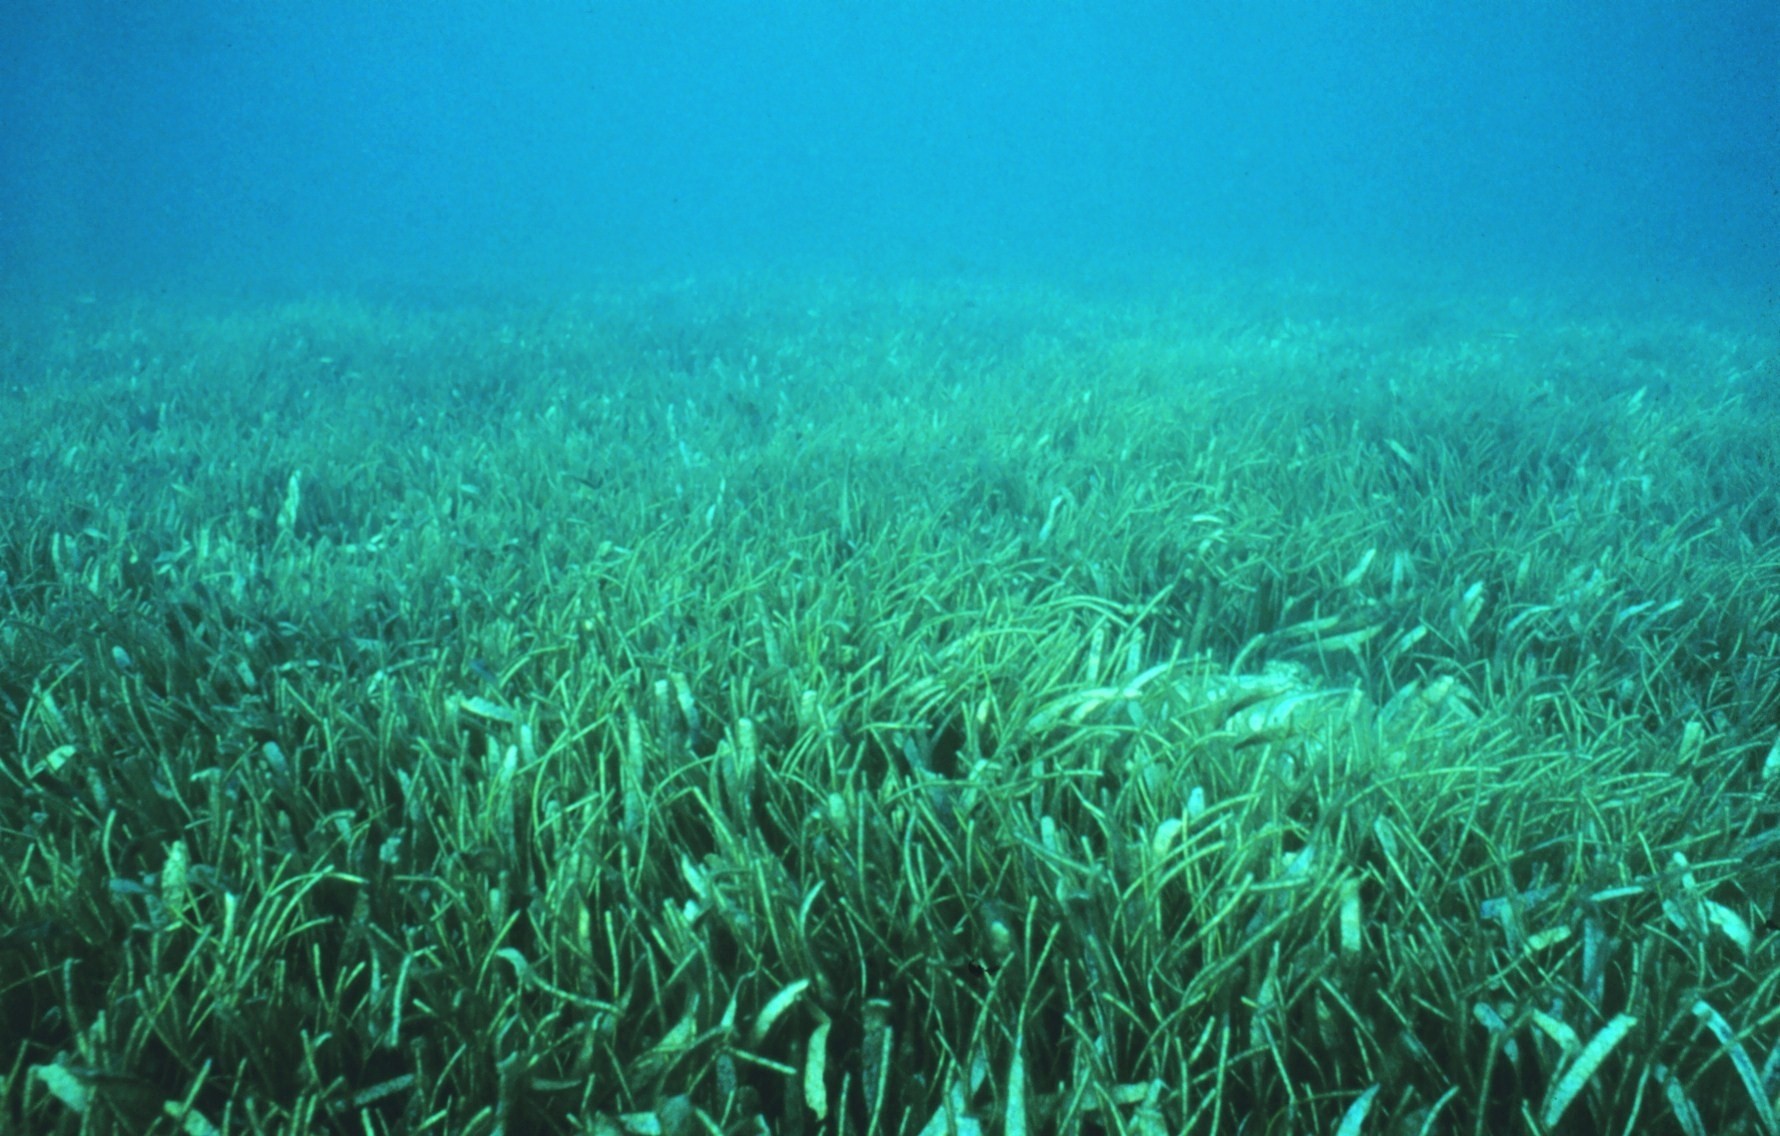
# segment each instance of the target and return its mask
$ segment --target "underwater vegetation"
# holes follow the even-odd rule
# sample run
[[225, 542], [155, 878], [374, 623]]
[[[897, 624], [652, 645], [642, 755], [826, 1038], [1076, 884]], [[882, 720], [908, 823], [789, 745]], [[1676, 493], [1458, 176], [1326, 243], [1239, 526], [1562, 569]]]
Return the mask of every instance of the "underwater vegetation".
[[451, 311], [325, 299], [232, 313], [90, 304], [58, 321], [6, 313], [0, 484], [0, 1129], [10, 1133], [1126, 1134], [1780, 1133], [1780, 341], [1703, 324], [1491, 310], [1405, 314], [1211, 292], [1113, 304], [1030, 290], [750, 281]]

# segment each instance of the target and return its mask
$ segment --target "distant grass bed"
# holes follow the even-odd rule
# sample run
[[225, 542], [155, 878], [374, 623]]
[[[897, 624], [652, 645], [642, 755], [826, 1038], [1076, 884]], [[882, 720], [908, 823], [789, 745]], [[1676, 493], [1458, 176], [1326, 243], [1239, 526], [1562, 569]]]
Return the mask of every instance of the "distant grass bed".
[[442, 310], [320, 300], [231, 313], [93, 304], [0, 319], [0, 1096], [8, 1133], [1123, 1134], [1780, 1133], [1780, 338], [1701, 323], [1335, 303], [1327, 296], [1196, 294], [1110, 304], [1028, 289], [753, 282], [621, 290], [548, 305]]

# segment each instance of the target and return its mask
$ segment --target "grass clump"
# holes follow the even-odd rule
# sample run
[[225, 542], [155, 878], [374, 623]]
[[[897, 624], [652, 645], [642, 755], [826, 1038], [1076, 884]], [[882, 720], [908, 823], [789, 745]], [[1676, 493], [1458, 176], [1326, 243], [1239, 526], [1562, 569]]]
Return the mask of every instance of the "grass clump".
[[1774, 901], [1780, 889], [1780, 541], [1772, 340], [1645, 321], [1335, 309], [1318, 297], [1275, 298], [1316, 318], [1264, 317], [1230, 294], [1105, 305], [1039, 292], [762, 283], [609, 294], [534, 309], [427, 311], [319, 301], [236, 314], [84, 308], [51, 337], [10, 330], [15, 371], [0, 447], [0, 1011], [8, 1025], [0, 1122], [8, 1131], [703, 1132], [1773, 1132], [1780, 1052]]

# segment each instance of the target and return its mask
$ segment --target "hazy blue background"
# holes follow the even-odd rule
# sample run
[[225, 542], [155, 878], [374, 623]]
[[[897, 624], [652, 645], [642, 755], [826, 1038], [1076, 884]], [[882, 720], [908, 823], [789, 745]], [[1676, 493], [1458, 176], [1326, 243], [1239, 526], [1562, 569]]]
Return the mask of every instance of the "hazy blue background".
[[603, 276], [676, 275], [742, 267], [940, 272], [1170, 272], [1185, 266], [1380, 280], [1637, 281], [1774, 293], [1780, 263], [1780, 1], [1290, 3], [840, 2], [628, 3], [507, 0], [230, 0], [5, 0], [0, 21], [0, 255], [9, 288], [568, 287]]

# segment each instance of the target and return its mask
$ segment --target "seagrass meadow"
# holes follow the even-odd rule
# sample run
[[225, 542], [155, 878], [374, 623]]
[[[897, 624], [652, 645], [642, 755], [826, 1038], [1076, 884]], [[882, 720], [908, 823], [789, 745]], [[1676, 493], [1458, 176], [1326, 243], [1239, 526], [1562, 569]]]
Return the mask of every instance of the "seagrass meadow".
[[1780, 336], [1731, 321], [1582, 311], [1542, 302], [1382, 304], [1310, 290], [1209, 288], [1111, 301], [1034, 288], [756, 280], [623, 288], [537, 305], [320, 299], [207, 308], [101, 302], [9, 310], [0, 331], [0, 1128], [9, 1133], [1215, 1134], [1780, 1133]]

